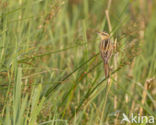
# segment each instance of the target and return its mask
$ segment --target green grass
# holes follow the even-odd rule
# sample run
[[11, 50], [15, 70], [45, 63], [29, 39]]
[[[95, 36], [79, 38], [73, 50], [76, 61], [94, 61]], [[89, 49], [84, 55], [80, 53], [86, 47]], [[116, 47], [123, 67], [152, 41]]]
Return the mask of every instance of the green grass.
[[[156, 118], [156, 85], [154, 84], [156, 81], [156, 30], [156, 8], [155, 10], [156, 2], [152, 1], [148, 1], [116, 0], [111, 2], [111, 0], [46, 0], [21, 0], [17, 1], [7, 0], [2, 0], [0, 4], [0, 94], [0, 125], [78, 125], [103, 125], [107, 124], [114, 125], [119, 125], [122, 119], [122, 112], [130, 116], [132, 112], [137, 115], [141, 112], [145, 116], [152, 116]], [[110, 61], [111, 70], [110, 83], [111, 84], [107, 85], [108, 78], [105, 78], [103, 64], [99, 52], [99, 45], [100, 39], [95, 32], [104, 31], [110, 33], [113, 42], [117, 41], [117, 46]], [[110, 21], [106, 17], [105, 10], [108, 10], [108, 14]], [[109, 23], [111, 24], [112, 30], [110, 28]]]

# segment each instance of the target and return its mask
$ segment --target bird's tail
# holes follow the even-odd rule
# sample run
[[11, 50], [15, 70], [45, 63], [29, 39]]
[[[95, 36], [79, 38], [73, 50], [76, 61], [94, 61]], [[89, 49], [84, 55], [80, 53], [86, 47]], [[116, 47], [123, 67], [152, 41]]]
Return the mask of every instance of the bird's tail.
[[109, 75], [109, 65], [107, 61], [106, 63], [105, 61], [104, 66], [105, 77], [108, 77]]

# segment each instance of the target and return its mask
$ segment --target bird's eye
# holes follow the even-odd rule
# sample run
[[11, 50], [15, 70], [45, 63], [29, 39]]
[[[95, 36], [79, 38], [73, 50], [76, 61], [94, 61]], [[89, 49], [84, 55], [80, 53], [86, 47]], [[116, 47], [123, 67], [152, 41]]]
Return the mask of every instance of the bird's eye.
[[102, 33], [102, 35], [107, 35], [104, 33]]

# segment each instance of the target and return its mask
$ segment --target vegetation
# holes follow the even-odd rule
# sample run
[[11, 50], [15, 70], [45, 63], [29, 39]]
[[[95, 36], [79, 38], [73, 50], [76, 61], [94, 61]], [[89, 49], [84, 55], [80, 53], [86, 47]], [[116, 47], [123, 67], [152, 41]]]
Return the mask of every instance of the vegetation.
[[[5, 125], [106, 125], [120, 125], [123, 118], [122, 114], [124, 113], [130, 116], [131, 114], [156, 117], [156, 83], [156, 59], [156, 8], [156, 1], [148, 0], [93, 0], [23, 0], [14, 1], [12, 0], [1, 0], [0, 3], [0, 90], [0, 124]], [[111, 36], [111, 40], [114, 45], [114, 49], [112, 59], [110, 60], [111, 74], [110, 78], [105, 78], [104, 73], [103, 63], [99, 53], [99, 45], [100, 39], [96, 33], [98, 31], [103, 31], [108, 32]]]

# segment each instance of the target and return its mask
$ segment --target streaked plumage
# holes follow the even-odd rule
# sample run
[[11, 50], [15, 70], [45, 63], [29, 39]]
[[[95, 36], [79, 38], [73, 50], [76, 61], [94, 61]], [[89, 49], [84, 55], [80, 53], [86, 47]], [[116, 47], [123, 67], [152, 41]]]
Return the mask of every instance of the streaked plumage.
[[102, 59], [103, 59], [104, 65], [105, 77], [108, 77], [109, 75], [109, 59], [111, 58], [113, 49], [113, 44], [111, 42], [109, 34], [105, 32], [98, 32], [99, 36], [100, 34], [101, 39], [100, 46], [99, 47]]

